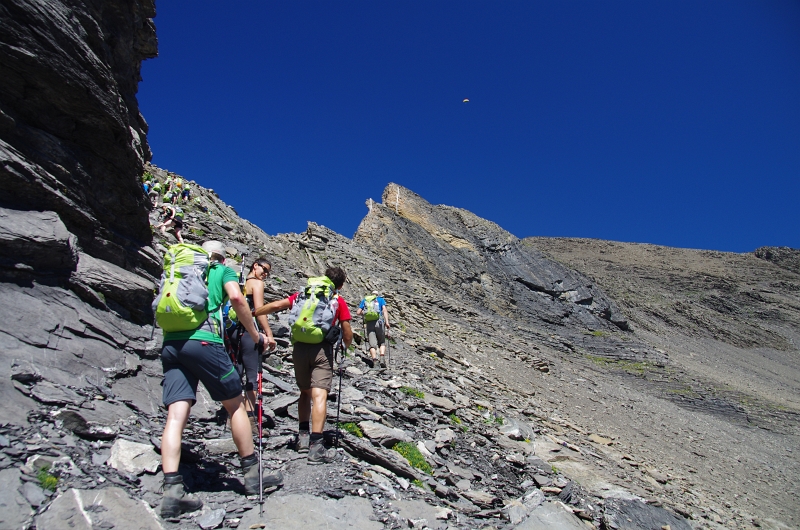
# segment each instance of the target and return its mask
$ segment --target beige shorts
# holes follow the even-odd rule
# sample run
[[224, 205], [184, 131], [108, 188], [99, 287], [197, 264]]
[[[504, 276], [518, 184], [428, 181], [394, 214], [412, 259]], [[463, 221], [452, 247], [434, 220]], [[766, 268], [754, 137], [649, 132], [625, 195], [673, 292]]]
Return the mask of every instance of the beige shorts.
[[306, 390], [312, 388], [324, 389], [330, 392], [333, 378], [333, 346], [327, 343], [311, 344], [296, 342], [293, 346], [292, 358], [293, 358], [296, 380], [299, 390]]

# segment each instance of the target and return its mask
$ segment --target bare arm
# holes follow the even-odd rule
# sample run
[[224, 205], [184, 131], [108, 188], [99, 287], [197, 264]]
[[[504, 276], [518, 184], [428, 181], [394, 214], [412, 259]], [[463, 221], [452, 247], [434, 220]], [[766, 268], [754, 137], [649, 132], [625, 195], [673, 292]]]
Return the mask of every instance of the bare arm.
[[345, 349], [349, 347], [352, 342], [353, 334], [349, 320], [341, 322], [342, 336], [343, 341]]
[[[248, 278], [247, 283], [253, 299], [254, 310], [257, 310], [264, 305], [264, 285], [263, 281], [256, 278]], [[276, 347], [276, 343], [266, 315], [262, 315], [257, 317], [258, 322], [267, 337], [269, 347], [270, 351]]]
[[[225, 291], [230, 300], [232, 308], [236, 311], [237, 315], [247, 315], [250, 311], [249, 307], [245, 299], [240, 290], [238, 282], [230, 281], [224, 284]], [[238, 319], [250, 336], [254, 343], [258, 344], [261, 335], [258, 331], [253, 320], [250, 318], [242, 317]]]
[[291, 304], [288, 298], [280, 300], [278, 300], [264, 305], [257, 309], [253, 314], [257, 317], [264, 315], [270, 314], [284, 310], [289, 309]]
[[385, 327], [388, 329], [390, 327], [388, 313], [386, 306], [385, 304], [383, 307], [383, 314]]

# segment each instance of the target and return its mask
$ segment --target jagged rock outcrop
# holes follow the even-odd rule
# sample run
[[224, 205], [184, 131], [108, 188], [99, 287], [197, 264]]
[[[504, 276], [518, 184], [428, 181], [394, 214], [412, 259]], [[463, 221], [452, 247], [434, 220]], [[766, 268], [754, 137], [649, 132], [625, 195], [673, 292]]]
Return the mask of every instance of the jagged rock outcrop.
[[625, 331], [628, 324], [613, 302], [600, 291], [590, 280], [550, 259], [493, 223], [462, 209], [445, 206], [433, 206], [413, 192], [396, 184], [389, 184], [383, 192], [383, 204], [375, 202], [354, 236], [354, 241], [372, 250], [384, 260], [399, 265], [413, 274], [425, 277], [429, 283], [455, 295], [472, 305], [478, 305], [520, 321], [543, 320], [562, 326], [585, 327], [590, 330], [607, 328], [606, 321]]
[[0, 421], [23, 421], [36, 402], [13, 388], [10, 373], [13, 363], [32, 363], [39, 367], [39, 376], [52, 383], [82, 387], [115, 378], [133, 358], [146, 353], [152, 315], [149, 308], [160, 258], [152, 248], [147, 212], [149, 204], [138, 180], [150, 152], [146, 140], [147, 125], [139, 111], [136, 96], [142, 60], [156, 55], [153, 1], [122, 2], [14, 1], [0, 1], [0, 184], [4, 191], [0, 201], [0, 300], [7, 316], [0, 323], [0, 393], [12, 406], [0, 408]]

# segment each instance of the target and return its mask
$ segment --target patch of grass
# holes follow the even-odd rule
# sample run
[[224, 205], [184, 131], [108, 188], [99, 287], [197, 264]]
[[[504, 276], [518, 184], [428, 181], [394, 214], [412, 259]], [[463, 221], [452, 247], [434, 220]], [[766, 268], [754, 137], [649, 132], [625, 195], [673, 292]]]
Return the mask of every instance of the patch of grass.
[[484, 412], [482, 411], [488, 410], [486, 408], [480, 405], [476, 405], [476, 407], [479, 412]]
[[400, 442], [391, 448], [397, 452], [407, 460], [411, 466], [427, 474], [432, 474], [432, 469], [430, 465], [416, 446], [410, 442]]
[[553, 474], [558, 474], [559, 472], [558, 468], [556, 466], [552, 465], [551, 466], [551, 470]]
[[195, 228], [191, 228], [190, 231], [193, 234], [199, 237], [201, 237], [205, 236], [205, 231], [201, 230], [203, 229]]
[[422, 489], [426, 490], [428, 489], [427, 484], [419, 479], [413, 479], [411, 483], [416, 486]]
[[359, 438], [363, 438], [363, 433], [359, 426], [351, 421], [346, 423], [339, 423], [339, 427], [344, 430], [354, 435]]
[[461, 425], [462, 423], [462, 421], [456, 414], [452, 413], [447, 417], [452, 421], [450, 422], [452, 422], [457, 425]]
[[601, 330], [595, 330], [591, 332], [591, 335], [598, 337], [606, 336], [607, 334], [607, 333]]
[[503, 425], [505, 422], [504, 418], [501, 416], [498, 415], [494, 417], [494, 423], [498, 425]]
[[404, 334], [406, 331], [406, 326], [404, 322], [396, 322], [392, 324], [400, 328]]
[[37, 475], [37, 479], [44, 490], [55, 491], [58, 484], [58, 478], [55, 476], [49, 473], [49, 466], [44, 466], [46, 467], [41, 468]]
[[425, 395], [422, 391], [406, 386], [403, 386], [398, 389], [403, 393], [410, 396], [416, 397], [420, 399], [424, 399]]
[[641, 362], [625, 360], [618, 360], [586, 354], [584, 357], [596, 365], [602, 367], [612, 367], [621, 369], [630, 373], [641, 374], [652, 369], [653, 365], [647, 362]]

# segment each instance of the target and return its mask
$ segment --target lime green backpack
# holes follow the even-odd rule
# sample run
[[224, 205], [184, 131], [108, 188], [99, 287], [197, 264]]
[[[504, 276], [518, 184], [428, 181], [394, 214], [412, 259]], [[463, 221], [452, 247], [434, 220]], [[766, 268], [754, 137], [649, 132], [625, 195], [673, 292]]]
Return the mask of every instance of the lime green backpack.
[[367, 322], [379, 320], [382, 317], [379, 303], [376, 295], [370, 295], [364, 297], [365, 306], [365, 310], [363, 319]]
[[164, 257], [164, 268], [160, 284], [159, 293], [152, 305], [158, 325], [167, 333], [198, 329], [208, 318], [207, 304], [208, 298], [208, 290], [209, 254], [200, 246], [182, 243], [170, 247]]
[[325, 276], [309, 278], [304, 290], [300, 292], [292, 307], [289, 317], [289, 322], [291, 330], [292, 341], [313, 344], [321, 344], [333, 325], [338, 306], [338, 299], [333, 282]]

